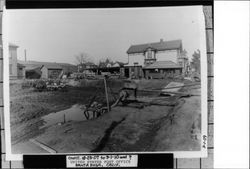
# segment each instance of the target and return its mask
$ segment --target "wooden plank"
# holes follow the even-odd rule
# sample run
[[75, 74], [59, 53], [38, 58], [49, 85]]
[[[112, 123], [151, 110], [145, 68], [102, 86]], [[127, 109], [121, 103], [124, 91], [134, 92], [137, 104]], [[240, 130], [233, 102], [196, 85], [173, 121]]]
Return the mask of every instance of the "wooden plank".
[[214, 123], [214, 102], [210, 102], [212, 101], [208, 102], [208, 123]]
[[[3, 60], [0, 59], [0, 72], [3, 72]], [[0, 73], [0, 82], [4, 81], [3, 80], [3, 73]], [[1, 55], [1, 54], [0, 53], [0, 55]]]
[[213, 166], [214, 156], [213, 149], [208, 149], [208, 157], [206, 158], [202, 158], [201, 163], [201, 168], [204, 169], [211, 169], [215, 167]]
[[[3, 53], [2, 44], [2, 35], [0, 35], [0, 59], [4, 58], [3, 57]], [[4, 72], [0, 70], [0, 74], [4, 74], [1, 72]]]
[[2, 13], [3, 9], [5, 2], [4, 0], [0, 0], [0, 10]]
[[210, 29], [213, 28], [213, 19], [212, 15], [213, 17], [212, 10], [212, 6], [204, 6], [203, 9], [204, 14], [205, 18], [205, 23], [206, 29]]
[[0, 116], [1, 120], [0, 118], [1, 122], [0, 120], [1, 124], [0, 126], [2, 131], [4, 128], [4, 120], [3, 107], [0, 107]]
[[213, 77], [209, 77], [208, 80], [208, 100], [214, 100], [214, 94], [213, 89], [214, 81], [213, 83], [214, 79]]
[[208, 147], [214, 147], [214, 136], [213, 138], [214, 130], [214, 125], [212, 124], [213, 125], [208, 125]]
[[[213, 17], [212, 6], [203, 6], [203, 10], [205, 18], [206, 36], [207, 49], [208, 75], [209, 76], [208, 81], [208, 100], [210, 100], [208, 103], [208, 123], [211, 124], [213, 124], [208, 126], [208, 147], [213, 147], [213, 132], [214, 112], [214, 104], [212, 100], [214, 99], [213, 86], [214, 66], [213, 68], [214, 62], [214, 58], [213, 51], [214, 53], [213, 38]], [[213, 149], [209, 149], [208, 152], [208, 157], [206, 158], [202, 158], [200, 162], [200, 168], [202, 169], [209, 168], [213, 168]]]
[[1, 153], [6, 153], [5, 140], [5, 131], [3, 130], [1, 130]]
[[0, 28], [0, 34], [2, 34], [2, 12], [0, 12], [0, 23], [1, 21]]
[[[1, 129], [4, 129], [3, 120], [4, 122], [3, 115], [3, 109], [2, 104], [3, 106], [3, 93], [2, 84], [1, 82], [0, 91], [0, 103], [1, 105], [0, 110], [1, 118], [0, 122], [1, 132], [1, 165], [0, 167], [3, 168], [10, 168], [10, 162], [5, 160], [5, 154], [2, 153], [5, 153], [5, 137], [4, 130]], [[3, 57], [2, 52], [2, 34], [2, 12], [4, 1], [2, 0], [0, 0], [0, 59], [2, 60]], [[3, 66], [3, 62], [0, 62], [0, 78], [2, 79], [3, 72], [2, 68]]]
[[207, 46], [207, 52], [209, 53], [213, 53], [214, 52], [213, 39], [213, 30], [206, 30], [206, 38], [207, 36], [206, 40], [207, 44], [206, 42]]
[[[3, 106], [3, 83], [0, 83], [0, 106]], [[0, 69], [0, 71], [1, 71], [1, 70]]]
[[213, 67], [214, 63], [214, 55], [212, 54], [208, 54], [207, 57], [207, 63], [208, 71], [207, 75], [210, 76], [214, 76], [214, 65]]

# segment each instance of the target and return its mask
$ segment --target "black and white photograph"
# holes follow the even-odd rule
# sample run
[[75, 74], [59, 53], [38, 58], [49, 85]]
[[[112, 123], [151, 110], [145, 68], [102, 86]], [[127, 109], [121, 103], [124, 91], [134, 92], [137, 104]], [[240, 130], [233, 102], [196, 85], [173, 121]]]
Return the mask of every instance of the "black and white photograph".
[[4, 29], [6, 33], [3, 40], [4, 54], [4, 80], [9, 83], [4, 83], [4, 99], [6, 148], [6, 156], [11, 159], [21, 159], [23, 154], [54, 154], [97, 153], [174, 153], [174, 157], [182, 158], [207, 157], [207, 68], [205, 22], [202, 6], [171, 6], [165, 7], [86, 9], [37, 9], [7, 10], [4, 17], [5, 25]]

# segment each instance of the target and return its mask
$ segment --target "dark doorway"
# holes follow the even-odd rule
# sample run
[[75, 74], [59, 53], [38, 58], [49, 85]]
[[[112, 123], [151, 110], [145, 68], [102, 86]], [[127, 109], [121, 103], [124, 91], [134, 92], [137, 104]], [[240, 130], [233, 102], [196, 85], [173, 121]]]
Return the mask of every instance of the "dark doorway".
[[129, 68], [125, 68], [125, 77], [129, 78]]

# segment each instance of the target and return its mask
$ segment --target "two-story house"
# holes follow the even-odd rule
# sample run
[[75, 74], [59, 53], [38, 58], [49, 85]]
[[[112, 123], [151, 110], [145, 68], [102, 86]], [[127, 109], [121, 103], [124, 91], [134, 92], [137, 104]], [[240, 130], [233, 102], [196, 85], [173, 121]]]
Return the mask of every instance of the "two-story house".
[[143, 44], [131, 45], [127, 51], [128, 57], [128, 64], [126, 65], [125, 74], [128, 77], [140, 78], [141, 77], [149, 77], [153, 74], [159, 76], [165, 76], [169, 74], [178, 74], [182, 73], [185, 63], [188, 59], [181, 56], [182, 48], [182, 41], [180, 40], [165, 41], [164, 42], [162, 38], [159, 42], [149, 43]]

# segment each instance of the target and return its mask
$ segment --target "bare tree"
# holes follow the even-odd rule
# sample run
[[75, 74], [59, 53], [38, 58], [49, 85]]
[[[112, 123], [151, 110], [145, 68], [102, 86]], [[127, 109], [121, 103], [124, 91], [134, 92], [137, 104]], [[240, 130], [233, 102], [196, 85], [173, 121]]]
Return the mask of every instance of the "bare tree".
[[81, 53], [75, 56], [75, 61], [78, 67], [78, 71], [80, 71], [85, 68], [86, 64], [89, 63], [93, 63], [93, 62], [89, 54], [84, 52], [81, 52]]
[[181, 55], [181, 56], [186, 58], [188, 53], [185, 49], [180, 53]]
[[200, 51], [199, 48], [196, 52], [195, 50], [192, 56], [191, 66], [196, 70], [194, 71], [200, 74]]
[[84, 52], [81, 53], [75, 56], [77, 66], [78, 65], [83, 65], [85, 63], [90, 61], [90, 58], [89, 54], [88, 54]]
[[111, 59], [107, 57], [108, 58], [104, 58], [99, 61], [99, 65], [97, 66], [101, 67], [105, 67], [109, 64], [113, 65], [114, 63]]

